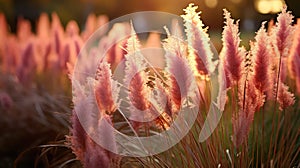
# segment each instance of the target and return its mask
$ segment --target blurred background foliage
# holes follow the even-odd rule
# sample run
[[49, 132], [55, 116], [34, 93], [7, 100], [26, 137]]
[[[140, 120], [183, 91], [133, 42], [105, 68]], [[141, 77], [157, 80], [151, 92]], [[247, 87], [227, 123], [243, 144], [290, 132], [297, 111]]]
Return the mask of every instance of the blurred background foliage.
[[15, 33], [17, 20], [20, 17], [30, 20], [33, 26], [41, 13], [45, 12], [49, 14], [53, 12], [57, 12], [64, 26], [69, 20], [76, 20], [78, 23], [81, 29], [84, 29], [85, 20], [90, 13], [101, 14], [106, 14], [111, 19], [134, 12], [147, 10], [162, 11], [179, 15], [182, 14], [182, 9], [187, 6], [188, 3], [192, 2], [199, 6], [199, 10], [202, 11], [202, 17], [206, 25], [208, 25], [211, 30], [219, 30], [220, 32], [223, 25], [222, 9], [226, 8], [232, 12], [233, 18], [240, 18], [241, 22], [241, 31], [252, 32], [257, 30], [262, 20], [270, 20], [271, 18], [275, 18], [275, 13], [279, 12], [281, 7], [284, 3], [288, 5], [288, 9], [293, 11], [293, 16], [300, 17], [300, 11], [296, 8], [300, 6], [300, 0], [217, 0], [197, 0], [189, 1], [185, 0], [181, 1], [167, 0], [162, 1], [160, 0], [125, 0], [63, 0], [65, 1], [57, 0], [0, 0], [0, 11], [6, 15], [8, 21], [11, 26], [11, 31]]
[[167, 0], [162, 1], [160, 0], [98, 0], [18, 0], [0, 0], [0, 13], [4, 13], [10, 26], [11, 32], [16, 32], [17, 22], [19, 18], [29, 19], [32, 25], [33, 32], [35, 32], [35, 25], [41, 13], [45, 12], [50, 15], [52, 12], [56, 12], [60, 18], [63, 25], [65, 27], [69, 20], [76, 20], [81, 30], [84, 30], [85, 22], [89, 14], [94, 13], [97, 15], [104, 14], [108, 16], [111, 20], [126, 14], [134, 12], [149, 10], [154, 11], [160, 11], [167, 12], [179, 15], [183, 13], [182, 9], [192, 2], [199, 7], [199, 11], [202, 11], [201, 17], [204, 22], [204, 24], [208, 26], [211, 39], [218, 51], [221, 49], [221, 34], [224, 20], [223, 19], [223, 9], [226, 8], [232, 13], [233, 18], [240, 19], [240, 27], [242, 38], [242, 45], [249, 49], [248, 41], [252, 39], [260, 26], [262, 21], [267, 21], [274, 19], [284, 4], [288, 5], [288, 10], [292, 11], [294, 16], [299, 19], [300, 15], [300, 11], [296, 8], [300, 6], [300, 0], [185, 0], [181, 1]]

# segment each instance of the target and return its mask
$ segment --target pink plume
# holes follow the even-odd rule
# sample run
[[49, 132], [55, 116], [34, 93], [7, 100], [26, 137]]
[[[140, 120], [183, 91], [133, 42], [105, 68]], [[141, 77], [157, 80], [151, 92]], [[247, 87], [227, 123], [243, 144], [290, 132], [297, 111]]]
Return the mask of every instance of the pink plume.
[[95, 94], [98, 106], [102, 114], [109, 114], [113, 113], [116, 109], [117, 108], [116, 101], [113, 96], [114, 95], [118, 95], [118, 88], [117, 90], [116, 85], [114, 82], [111, 77], [112, 76], [110, 66], [107, 62], [101, 61], [98, 66], [95, 79], [96, 79], [95, 86]]
[[31, 28], [31, 24], [29, 20], [26, 20], [22, 18], [20, 18], [18, 19], [17, 28], [17, 36], [21, 43], [25, 43], [32, 35]]
[[294, 103], [294, 95], [288, 91], [288, 86], [286, 86], [283, 82], [285, 81], [287, 68], [287, 61], [290, 50], [292, 45], [294, 32], [295, 31], [293, 25], [292, 27], [293, 17], [289, 12], [286, 11], [287, 7], [285, 6], [280, 14], [278, 15], [277, 20], [278, 20], [275, 27], [273, 28], [271, 36], [272, 38], [272, 46], [273, 46], [276, 57], [279, 59], [278, 68], [279, 79], [276, 80], [276, 91], [275, 95], [277, 95], [277, 100], [280, 106], [280, 110], [282, 110], [291, 105]]
[[44, 40], [49, 38], [50, 32], [50, 23], [48, 15], [46, 13], [42, 13], [39, 18], [39, 19], [37, 23], [37, 35], [38, 37], [43, 39]]
[[270, 86], [272, 83], [270, 78], [271, 74], [272, 64], [270, 64], [272, 54], [271, 51], [270, 53], [271, 49], [269, 38], [267, 33], [263, 26], [262, 26], [257, 33], [256, 37], [255, 38], [256, 42], [251, 47], [251, 52], [253, 56], [254, 66], [254, 72], [253, 81], [256, 88], [263, 94], [270, 89]]
[[170, 78], [170, 90], [171, 98], [172, 102], [178, 111], [181, 105], [181, 101], [186, 98], [187, 98], [189, 92], [197, 88], [192, 88], [194, 85], [192, 83], [194, 77], [193, 72], [190, 68], [187, 59], [182, 57], [178, 57], [177, 55], [173, 55], [172, 53], [167, 52], [166, 55], [166, 63], [167, 65], [166, 70], [170, 75], [169, 80]]
[[245, 52], [245, 49], [239, 47], [240, 43], [238, 24], [238, 22], [234, 24], [234, 20], [232, 19], [231, 18], [230, 13], [226, 10], [224, 9], [225, 22], [226, 24], [223, 31], [222, 36], [223, 46], [222, 50], [220, 54], [220, 60], [223, 64], [226, 77], [227, 88], [231, 86], [235, 83], [239, 81], [241, 79], [243, 72]]
[[200, 19], [199, 13], [196, 12], [197, 6], [192, 6], [195, 5], [191, 3], [188, 7], [184, 10], [186, 14], [182, 16], [185, 22], [185, 24], [187, 36], [188, 45], [190, 46], [190, 53], [189, 58], [193, 63], [198, 72], [195, 74], [204, 75], [208, 75], [214, 71], [216, 66], [216, 64], [212, 61], [213, 55], [213, 54], [210, 47], [210, 39], [208, 34], [207, 33], [207, 28], [202, 28], [205, 26], [204, 25]]
[[287, 7], [285, 6], [282, 11], [278, 16], [277, 18], [277, 22], [275, 26], [272, 30], [271, 35], [272, 41], [272, 45], [274, 49], [275, 55], [283, 61], [281, 61], [280, 70], [281, 68], [280, 75], [280, 80], [284, 82], [286, 78], [287, 72], [287, 58], [289, 54], [292, 45], [294, 32], [294, 28], [292, 25], [293, 19], [293, 15], [291, 15], [291, 12], [287, 12]]
[[94, 14], [89, 14], [86, 21], [84, 30], [81, 35], [83, 40], [84, 41], [85, 41], [93, 34], [96, 29], [96, 15]]
[[[172, 104], [172, 106], [171, 107], [167, 106], [167, 107], [171, 114], [177, 113], [180, 109], [182, 100], [186, 97], [191, 86], [191, 81], [194, 76], [193, 72], [190, 67], [187, 58], [187, 44], [182, 40], [180, 36], [171, 35], [168, 30], [169, 29], [165, 28], [167, 32], [168, 36], [167, 39], [164, 40], [163, 47], [166, 51], [166, 72], [168, 72], [167, 76], [169, 77], [168, 84], [169, 88], [168, 89], [170, 97], [170, 100], [167, 101], [167, 105]], [[175, 76], [179, 77], [176, 80]], [[180, 88], [182, 89], [184, 90], [180, 90]]]
[[51, 43], [50, 39], [50, 23], [49, 19], [48, 14], [44, 13], [42, 13], [39, 18], [36, 27], [36, 33], [37, 31], [36, 39], [37, 57], [36, 56], [37, 65], [37, 69], [38, 73], [41, 73], [47, 69], [47, 60], [50, 53], [50, 48]]
[[80, 31], [77, 23], [75, 22], [77, 21], [72, 20], [70, 21], [69, 21], [66, 27], [66, 34], [70, 37], [72, 37], [79, 34], [79, 30]]
[[295, 102], [294, 94], [293, 94], [287, 90], [289, 89], [284, 83], [280, 82], [279, 83], [279, 84], [277, 100], [280, 106], [279, 107], [280, 110], [283, 110], [290, 106], [294, 104]]
[[[117, 156], [116, 155], [105, 149], [103, 147], [96, 143], [97, 142], [101, 143], [101, 145], [105, 145], [114, 151], [116, 151], [116, 144], [112, 125], [112, 121], [108, 115], [104, 113], [98, 113], [98, 110], [103, 111], [97, 107], [94, 96], [92, 92], [97, 81], [89, 78], [82, 86], [76, 79], [72, 79], [73, 91], [74, 94], [73, 99], [74, 106], [73, 115], [71, 119], [72, 123], [71, 135], [69, 138], [73, 152], [74, 152], [79, 160], [80, 160], [84, 167], [89, 167], [108, 166], [111, 164], [111, 160]], [[97, 79], [99, 79], [103, 77], [104, 70], [102, 70]], [[103, 63], [102, 65], [108, 65]]]
[[277, 18], [277, 22], [273, 30], [272, 31], [271, 38], [272, 36], [272, 44], [275, 50], [275, 52], [278, 56], [283, 57], [287, 57], [292, 44], [292, 40], [291, 40], [294, 33], [294, 29], [292, 25], [293, 19], [294, 18], [292, 14], [291, 16], [291, 12], [287, 12], [287, 7], [285, 6], [282, 11], [278, 16]]
[[[132, 25], [132, 30], [131, 37], [127, 41], [127, 48], [126, 46], [127, 53], [125, 56], [125, 77], [124, 82], [126, 87], [127, 85], [129, 92], [129, 96], [128, 98], [131, 102], [129, 108], [131, 113], [130, 120], [136, 120], [143, 121], [147, 118], [152, 114], [147, 110], [150, 110], [151, 104], [148, 100], [150, 96], [150, 89], [147, 84], [147, 73], [144, 71], [147, 66], [144, 57], [140, 50], [141, 46], [136, 34]], [[141, 123], [133, 121], [134, 126], [135, 124], [135, 130]], [[143, 110], [143, 113], [139, 112]]]

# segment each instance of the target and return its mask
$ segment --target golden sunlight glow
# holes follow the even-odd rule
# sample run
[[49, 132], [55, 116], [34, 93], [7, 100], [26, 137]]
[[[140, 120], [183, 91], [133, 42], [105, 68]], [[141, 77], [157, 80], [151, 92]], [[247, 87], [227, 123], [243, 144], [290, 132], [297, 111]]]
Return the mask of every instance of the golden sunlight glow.
[[284, 3], [285, 5], [284, 1], [280, 0], [257, 0], [255, 4], [256, 10], [261, 13], [264, 14], [272, 13], [276, 13], [280, 12], [283, 7]]
[[231, 0], [232, 2], [237, 4], [241, 2], [243, 0]]
[[211, 8], [215, 8], [217, 6], [218, 2], [218, 0], [205, 0], [205, 3], [207, 7]]

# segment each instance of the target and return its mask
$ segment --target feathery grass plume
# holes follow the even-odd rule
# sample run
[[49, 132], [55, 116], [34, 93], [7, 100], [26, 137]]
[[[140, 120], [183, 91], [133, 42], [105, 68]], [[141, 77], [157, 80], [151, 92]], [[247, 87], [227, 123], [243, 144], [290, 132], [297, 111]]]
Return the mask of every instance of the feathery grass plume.
[[36, 29], [38, 38], [44, 39], [45, 41], [45, 39], [49, 40], [50, 32], [50, 23], [49, 18], [47, 14], [48, 13], [42, 13], [39, 18], [37, 24]]
[[[182, 61], [186, 61], [187, 55], [187, 43], [186, 45], [182, 39], [181, 38], [183, 37], [176, 37], [175, 35], [171, 35], [168, 29], [165, 26], [165, 29], [167, 33], [167, 37], [164, 41], [163, 44], [163, 48], [167, 51], [166, 60], [166, 66], [165, 71], [169, 73], [165, 75], [168, 76], [168, 91], [167, 91], [170, 98], [167, 102], [167, 110], [170, 110], [170, 114], [173, 115], [177, 113], [180, 109], [183, 96], [181, 93], [180, 87], [178, 82], [182, 82], [181, 81], [177, 81], [174, 75], [179, 75], [177, 71], [178, 70], [184, 68], [184, 69], [189, 68], [188, 65], [184, 64], [187, 62], [179, 62]], [[184, 67], [174, 65], [177, 64], [178, 62], [178, 64], [183, 63]], [[175, 59], [174, 57], [174, 53], [176, 57]], [[187, 76], [182, 76], [185, 77]]]
[[285, 6], [282, 10], [282, 12], [278, 15], [277, 20], [277, 22], [271, 33], [271, 40], [274, 51], [276, 56], [279, 57], [279, 63], [278, 72], [280, 76], [280, 80], [284, 82], [286, 78], [287, 72], [287, 58], [292, 45], [294, 32], [294, 28], [292, 25], [294, 16], [288, 11], [287, 13], [287, 7]]
[[[115, 146], [115, 138], [111, 128], [108, 126], [111, 125], [112, 127], [112, 122], [109, 116], [101, 111], [104, 111], [97, 106], [92, 91], [95, 87], [95, 83], [94, 79], [88, 79], [87, 83], [82, 86], [79, 82], [72, 78], [73, 90], [74, 95], [73, 98], [74, 108], [72, 116], [72, 128], [70, 132], [72, 134], [67, 138], [71, 143], [71, 147], [76, 156], [80, 160], [84, 167], [96, 167], [99, 165], [109, 166], [115, 157], [115, 155], [105, 149], [93, 141], [90, 136], [101, 142], [101, 145]], [[102, 77], [105, 77], [105, 75], [98, 75], [98, 80], [100, 81]], [[106, 113], [111, 113], [114, 111], [109, 111]], [[86, 131], [90, 132], [88, 135]], [[106, 72], [100, 72], [105, 74]], [[103, 64], [104, 66], [107, 64]], [[85, 130], [83, 126], [85, 126]]]
[[288, 91], [289, 87], [283, 83], [281, 82], [279, 82], [278, 93], [277, 100], [280, 106], [279, 107], [279, 108], [281, 111], [294, 104], [295, 102], [294, 94]]
[[254, 71], [253, 81], [256, 88], [263, 94], [270, 89], [271, 89], [270, 85], [272, 84], [270, 77], [271, 69], [272, 68], [270, 63], [271, 59], [271, 54], [273, 53], [270, 53], [271, 49], [270, 42], [268, 35], [264, 27], [265, 22], [263, 22], [261, 27], [258, 31], [255, 38], [256, 42], [251, 46], [251, 54], [253, 55]]
[[194, 85], [192, 83], [194, 77], [193, 72], [189, 66], [188, 60], [184, 57], [180, 57], [176, 55], [173, 53], [167, 52], [166, 55], [166, 72], [170, 73], [169, 79], [170, 85], [169, 92], [171, 96], [172, 103], [174, 107], [174, 111], [178, 111], [180, 109], [181, 103], [188, 95], [190, 91], [196, 90], [196, 88], [192, 88]]
[[[128, 86], [128, 100], [131, 101], [129, 108], [130, 110], [130, 118], [133, 122], [135, 129], [139, 127], [141, 123], [135, 121], [142, 121], [151, 114], [146, 111], [150, 109], [151, 104], [148, 100], [150, 93], [150, 89], [147, 85], [147, 74], [145, 71], [146, 67], [146, 63], [140, 51], [141, 46], [137, 36], [134, 30], [133, 25], [131, 25], [131, 37], [128, 38], [127, 43], [126, 50], [127, 54], [125, 56], [125, 76], [124, 80], [125, 86]], [[140, 113], [140, 109], [144, 113]]]
[[294, 33], [294, 29], [292, 25], [294, 16], [292, 15], [290, 11], [286, 12], [287, 8], [286, 5], [282, 10], [282, 12], [278, 15], [277, 20], [277, 22], [273, 30], [271, 35], [272, 37], [272, 43], [276, 53], [279, 56], [283, 57], [287, 57], [292, 44], [292, 40], [291, 40]]
[[52, 23], [51, 21], [50, 36], [50, 47], [47, 46], [47, 50], [50, 49], [50, 51], [48, 54], [46, 51], [45, 60], [46, 60], [45, 64], [44, 69], [52, 69], [56, 71], [54, 72], [59, 72], [60, 69], [61, 71], [60, 60], [60, 55], [62, 54], [63, 50], [63, 43], [65, 39], [64, 36], [64, 29], [61, 24], [60, 20], [57, 14], [56, 13], [52, 13], [51, 15]]
[[241, 41], [239, 37], [238, 20], [236, 24], [232, 18], [231, 17], [230, 13], [225, 9], [224, 10], [225, 26], [222, 35], [223, 47], [220, 54], [220, 60], [223, 64], [226, 77], [227, 89], [235, 84], [241, 79], [243, 72], [244, 63], [243, 63], [245, 55], [245, 49], [239, 47]]
[[294, 28], [292, 25], [293, 19], [293, 15], [291, 15], [291, 12], [287, 12], [287, 7], [285, 6], [282, 10], [282, 12], [278, 15], [277, 20], [276, 26], [274, 27], [271, 35], [272, 41], [272, 45], [277, 58], [279, 59], [278, 63], [277, 72], [277, 77], [274, 76], [276, 83], [274, 86], [276, 87], [275, 95], [275, 99], [279, 102], [281, 110], [294, 103], [294, 98], [293, 94], [288, 91], [288, 86], [286, 86], [283, 82], [285, 81], [286, 77], [288, 57], [292, 44], [293, 40], [292, 36], [294, 35]]
[[[75, 81], [74, 77], [71, 77], [73, 92], [72, 103], [73, 101], [74, 106], [73, 115], [77, 115], [84, 123], [84, 124], [88, 124], [90, 130], [88, 131], [92, 131], [94, 127], [96, 127], [98, 123], [98, 119], [101, 117], [101, 113], [93, 113], [101, 110], [95, 110], [97, 107], [93, 90], [94, 83], [89, 84], [85, 83], [81, 84], [77, 81], [77, 78]], [[86, 79], [91, 81], [88, 82], [94, 82], [94, 80], [92, 79]]]
[[79, 34], [79, 28], [77, 23], [75, 22], [77, 21], [72, 20], [68, 22], [66, 26], [66, 35], [70, 37], [74, 36]]
[[[86, 153], [87, 152], [86, 145], [87, 134], [83, 127], [82, 123], [80, 122], [79, 117], [85, 116], [83, 117], [86, 117], [80, 121], [83, 121], [89, 123], [91, 127], [92, 128], [96, 126], [95, 120], [90, 113], [93, 109], [91, 103], [89, 98], [88, 100], [88, 96], [86, 93], [85, 88], [76, 81], [74, 79], [70, 79], [72, 80], [73, 90], [73, 100], [74, 108], [72, 114], [71, 121], [72, 127], [70, 131], [70, 136], [66, 138], [71, 144], [72, 151], [81, 162], [84, 162]], [[98, 115], [96, 115], [96, 118], [98, 118]]]
[[296, 80], [297, 92], [300, 93], [300, 19], [298, 19], [295, 31], [296, 31], [293, 40], [293, 42], [288, 60], [289, 70], [291, 78], [292, 78]]
[[18, 18], [17, 27], [17, 35], [18, 39], [22, 44], [26, 43], [28, 39], [32, 38], [33, 34], [32, 35], [31, 28], [32, 28], [31, 25], [30, 21], [22, 18]]
[[118, 97], [120, 88], [118, 87], [116, 82], [111, 78], [112, 74], [111, 73], [110, 65], [106, 62], [102, 60], [99, 64], [97, 70], [95, 80], [96, 78], [95, 87], [95, 94], [98, 106], [99, 106], [99, 110], [104, 114], [110, 114], [116, 110], [117, 106], [116, 102]]
[[210, 47], [210, 39], [207, 33], [207, 28], [202, 28], [205, 26], [204, 25], [200, 19], [200, 18], [199, 14], [202, 12], [196, 12], [197, 7], [199, 6], [192, 6], [195, 4], [191, 3], [190, 3], [188, 7], [184, 9], [185, 15], [181, 15], [181, 16], [184, 20], [185, 24], [185, 31], [187, 35], [187, 39], [189, 47], [189, 58], [191, 62], [191, 64], [195, 66], [194, 70], [196, 75], [208, 75], [212, 73], [215, 69], [216, 65], [215, 64], [212, 60], [213, 56], [213, 54]]

